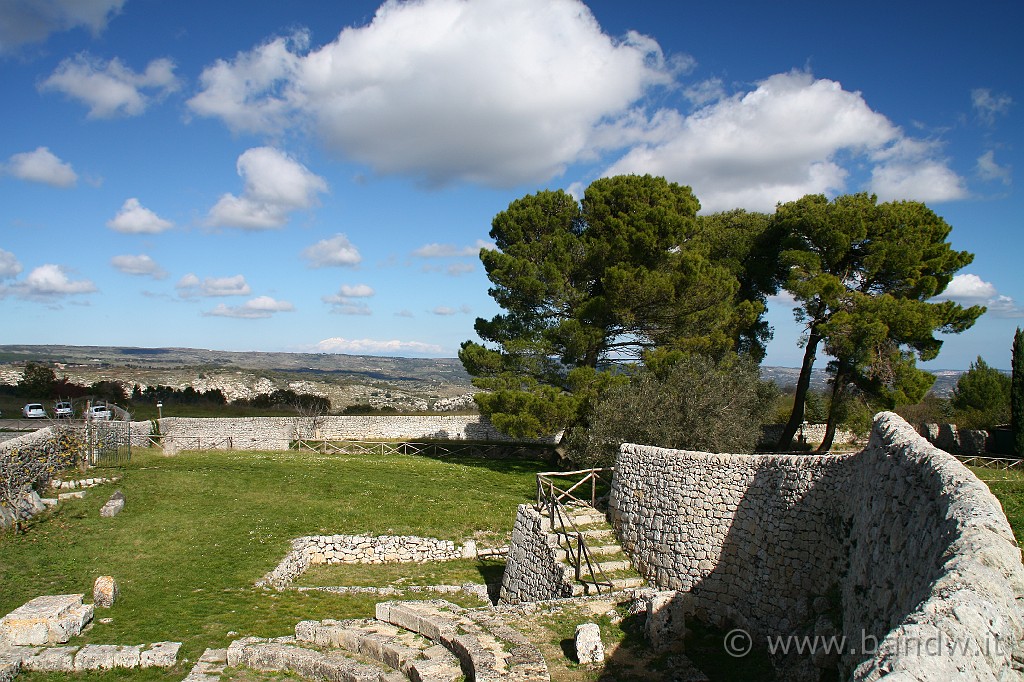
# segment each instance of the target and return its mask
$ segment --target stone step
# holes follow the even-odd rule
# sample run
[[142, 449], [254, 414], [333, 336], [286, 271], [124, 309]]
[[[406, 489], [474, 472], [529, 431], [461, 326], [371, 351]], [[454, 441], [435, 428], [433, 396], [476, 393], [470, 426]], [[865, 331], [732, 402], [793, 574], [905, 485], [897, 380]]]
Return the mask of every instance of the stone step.
[[410, 679], [425, 682], [452, 682], [461, 678], [463, 674], [458, 659], [442, 646], [436, 645], [425, 638], [391, 624], [369, 619], [302, 621], [295, 628], [297, 642], [307, 642], [326, 647], [339, 647], [367, 657], [403, 673]]
[[396, 670], [386, 670], [378, 665], [362, 662], [339, 650], [321, 651], [299, 646], [294, 637], [265, 638], [248, 637], [232, 642], [227, 651], [227, 662], [231, 667], [243, 666], [262, 672], [290, 672], [306, 679], [322, 682], [405, 682], [407, 678]]
[[66, 643], [70, 638], [80, 634], [93, 617], [94, 609], [93, 604], [83, 604], [83, 594], [66, 594], [64, 595], [47, 595], [34, 598], [20, 607], [0, 618], [0, 643], [6, 642], [18, 646], [33, 646]]
[[639, 576], [621, 577], [610, 577], [608, 582], [612, 585], [610, 589], [604, 585], [599, 586], [589, 579], [583, 579], [573, 585], [573, 595], [574, 597], [598, 594], [606, 594], [610, 592], [618, 592], [644, 586], [647, 584], [645, 580]]
[[227, 665], [227, 649], [217, 649], [209, 648], [206, 649], [183, 682], [218, 682], [220, 677]]
[[[593, 546], [587, 543], [587, 549], [592, 557], [609, 557], [617, 555], [624, 557], [621, 546], [615, 544], [599, 545]], [[566, 563], [569, 559], [569, 552], [565, 549], [558, 549], [555, 554], [558, 561]]]
[[547, 668], [540, 654], [527, 639], [495, 616], [488, 617], [479, 611], [465, 609], [444, 600], [408, 602], [379, 602], [375, 611], [378, 620], [393, 624], [419, 634], [442, 645], [456, 655], [467, 678], [479, 682], [510, 679], [528, 681], [549, 679]]

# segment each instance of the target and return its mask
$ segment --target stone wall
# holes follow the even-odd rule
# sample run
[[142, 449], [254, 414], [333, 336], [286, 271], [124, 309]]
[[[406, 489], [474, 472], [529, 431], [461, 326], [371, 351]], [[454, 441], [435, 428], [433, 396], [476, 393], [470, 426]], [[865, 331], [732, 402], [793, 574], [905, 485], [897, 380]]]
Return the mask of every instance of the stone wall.
[[1024, 597], [1024, 573], [1020, 551], [998, 501], [980, 480], [948, 454], [933, 447], [895, 414], [877, 414], [868, 446], [861, 453], [837, 456], [715, 455], [624, 444], [617, 461], [611, 499], [611, 517], [623, 545], [640, 571], [662, 589], [682, 590], [687, 612], [721, 626], [742, 627], [760, 644], [771, 636], [844, 636], [843, 657], [779, 661], [791, 679], [815, 679], [821, 668], [838, 668], [843, 677], [871, 681], [898, 670], [914, 674], [900, 680], [1007, 679], [1012, 657], [1024, 632], [1024, 616], [1016, 601]]
[[288, 585], [312, 565], [323, 564], [372, 564], [444, 561], [475, 556], [475, 543], [459, 548], [452, 541], [414, 536], [380, 536], [335, 535], [331, 536], [305, 536], [292, 540], [290, 553], [269, 573], [255, 584], [260, 587], [267, 586], [281, 588]]
[[928, 424], [921, 424], [917, 431], [933, 445], [949, 453], [956, 455], [983, 455], [987, 450], [989, 436], [988, 432], [981, 430], [960, 429], [954, 424], [943, 424], [932, 423]]
[[[463, 440], [503, 442], [520, 442], [497, 431], [486, 418], [476, 415], [425, 415], [421, 416], [328, 416], [323, 419], [315, 434], [306, 432], [311, 431], [308, 419], [293, 417], [213, 418], [194, 418], [164, 417], [159, 422], [165, 452], [175, 452], [182, 449], [211, 448], [228, 448], [251, 450], [284, 449], [300, 435], [311, 438], [335, 440], [397, 440], [402, 439]], [[553, 438], [536, 442], [555, 443]]]
[[557, 559], [558, 543], [556, 537], [550, 533], [550, 521], [530, 504], [520, 504], [518, 508], [516, 521], [513, 529], [506, 569], [503, 575], [500, 595], [502, 603], [513, 604], [572, 596], [573, 584], [565, 575], [564, 564]]

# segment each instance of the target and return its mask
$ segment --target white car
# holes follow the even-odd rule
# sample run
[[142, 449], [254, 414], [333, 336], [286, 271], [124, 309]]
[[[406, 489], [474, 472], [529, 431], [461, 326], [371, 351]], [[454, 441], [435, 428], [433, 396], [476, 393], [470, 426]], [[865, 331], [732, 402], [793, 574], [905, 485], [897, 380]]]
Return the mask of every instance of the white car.
[[113, 417], [111, 411], [104, 405], [93, 405], [88, 413], [87, 418], [93, 420], [109, 420]]
[[72, 418], [74, 414], [72, 403], [68, 401], [59, 401], [55, 403], [54, 412], [55, 417], [59, 419], [64, 418]]
[[26, 404], [22, 409], [22, 415], [26, 418], [32, 419], [37, 418], [46, 418], [47, 414], [42, 404], [34, 403], [30, 404]]

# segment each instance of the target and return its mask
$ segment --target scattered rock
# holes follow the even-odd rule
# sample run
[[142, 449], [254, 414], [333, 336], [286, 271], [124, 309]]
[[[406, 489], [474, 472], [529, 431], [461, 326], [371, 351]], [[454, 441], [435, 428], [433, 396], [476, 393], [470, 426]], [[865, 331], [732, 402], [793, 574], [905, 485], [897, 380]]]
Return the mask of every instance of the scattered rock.
[[125, 498], [123, 494], [119, 489], [111, 497], [100, 510], [100, 517], [114, 517], [124, 508], [125, 502]]
[[116, 600], [119, 594], [119, 589], [117, 584], [112, 576], [99, 576], [94, 583], [93, 594], [94, 606], [100, 608], [110, 608]]
[[603, 663], [605, 656], [604, 646], [601, 639], [600, 628], [596, 623], [585, 623], [577, 626], [575, 633], [576, 650], [579, 663], [586, 665]]

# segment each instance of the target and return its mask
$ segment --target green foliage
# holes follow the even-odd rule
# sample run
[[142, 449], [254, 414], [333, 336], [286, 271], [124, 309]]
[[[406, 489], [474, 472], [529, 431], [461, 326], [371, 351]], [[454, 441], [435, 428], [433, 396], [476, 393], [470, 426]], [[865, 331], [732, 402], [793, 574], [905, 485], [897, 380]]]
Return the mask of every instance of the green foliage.
[[516, 200], [494, 218], [490, 234], [498, 248], [481, 250], [481, 259], [493, 287], [488, 291], [504, 312], [489, 320], [477, 319], [475, 328], [483, 343], [465, 341], [459, 355], [475, 384], [494, 393], [478, 395], [478, 405], [498, 428], [517, 436], [547, 436], [576, 421], [603, 387], [616, 382], [611, 366], [636, 362], [655, 349], [720, 356], [735, 348], [744, 330], [754, 326], [764, 308], [759, 301], [736, 302], [741, 285], [733, 271], [709, 257], [715, 245], [701, 234], [702, 224], [694, 217], [700, 205], [689, 188], [649, 176], [622, 176], [597, 180], [587, 188], [581, 203], [563, 191], [545, 191]]
[[1011, 409], [1011, 424], [1015, 450], [1018, 455], [1024, 455], [1024, 330], [1017, 328], [1014, 337], [1012, 349]]
[[642, 371], [628, 383], [608, 390], [593, 406], [587, 417], [588, 426], [573, 428], [568, 437], [569, 457], [580, 466], [608, 466], [612, 464], [622, 441], [673, 448], [714, 452], [753, 452], [761, 433], [761, 427], [768, 419], [777, 394], [776, 385], [760, 380], [757, 363], [748, 358], [727, 357], [719, 361], [701, 356], [685, 356], [668, 367]]
[[896, 408], [896, 412], [911, 425], [915, 425], [934, 423], [939, 424], [951, 422], [953, 417], [953, 409], [949, 400], [938, 396], [932, 393], [927, 393], [919, 403], [902, 405]]
[[874, 195], [856, 194], [829, 200], [823, 195], [810, 195], [778, 207], [776, 219], [786, 238], [780, 259], [789, 274], [783, 286], [796, 298], [796, 319], [807, 326], [805, 356], [791, 417], [780, 443], [788, 443], [803, 418], [804, 400], [816, 352], [823, 342], [826, 352], [835, 359], [832, 368], [835, 391], [841, 394], [850, 385], [890, 406], [919, 400], [930, 385], [929, 375], [914, 367], [915, 359], [932, 360], [938, 355], [942, 342], [934, 337], [937, 332], [958, 333], [970, 328], [985, 309], [979, 306], [965, 308], [951, 301], [929, 302], [944, 290], [956, 272], [973, 260], [973, 254], [953, 250], [947, 239], [952, 228], [921, 202], [878, 202]]
[[1010, 417], [1010, 398], [1012, 379], [998, 369], [991, 367], [979, 356], [967, 372], [961, 375], [953, 392], [951, 402], [954, 409], [953, 421], [961, 428], [976, 429], [988, 429], [1008, 422]]
[[54, 397], [54, 391], [57, 381], [54, 371], [50, 367], [34, 362], [27, 362], [24, 369], [23, 374], [17, 385], [19, 393], [24, 397], [36, 400], [48, 399]]

